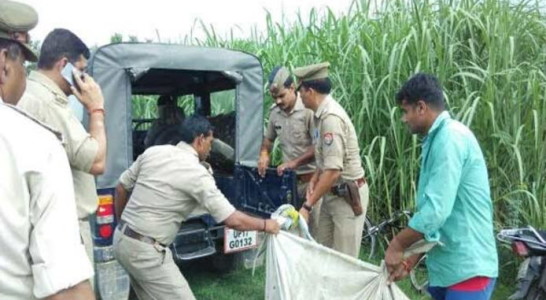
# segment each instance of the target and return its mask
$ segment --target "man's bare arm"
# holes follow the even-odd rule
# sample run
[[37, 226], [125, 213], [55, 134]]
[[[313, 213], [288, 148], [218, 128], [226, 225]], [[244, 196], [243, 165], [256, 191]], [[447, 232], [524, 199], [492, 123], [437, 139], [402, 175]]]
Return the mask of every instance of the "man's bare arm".
[[341, 175], [341, 170], [327, 169], [329, 170], [324, 170], [319, 174], [318, 180], [314, 186], [313, 192], [310, 196], [306, 201], [308, 205], [312, 206], [324, 195], [329, 192], [334, 183], [338, 180]]
[[296, 163], [296, 168], [300, 166], [310, 162], [314, 159], [315, 155], [315, 151], [314, 146], [310, 146], [302, 155], [295, 159]]
[[314, 146], [310, 146], [303, 154], [295, 159], [288, 162], [282, 164], [277, 167], [277, 172], [279, 176], [283, 174], [284, 170], [288, 168], [289, 169], [295, 170], [300, 166], [305, 164], [313, 160], [314, 158]]
[[114, 201], [115, 213], [117, 221], [121, 220], [121, 216], [124, 209], [126, 205], [128, 200], [129, 192], [120, 184], [119, 183], [116, 187], [116, 193]]
[[89, 134], [97, 141], [99, 146], [95, 159], [89, 172], [94, 175], [98, 175], [103, 174], [105, 170], [106, 160], [106, 149], [107, 145], [104, 121], [104, 114], [102, 113], [97, 112], [89, 114]]
[[93, 291], [90, 284], [88, 280], [86, 280], [70, 288], [61, 291], [44, 299], [48, 300], [94, 300], [95, 298]]
[[269, 140], [268, 138], [264, 137], [261, 148], [259, 156], [258, 165], [258, 172], [261, 177], [265, 176], [265, 171], [269, 165], [270, 161], [270, 153], [273, 145], [273, 141]]
[[104, 119], [104, 100], [100, 86], [96, 83], [92, 77], [84, 73], [83, 75], [83, 79], [78, 76], [74, 76], [76, 83], [79, 88], [79, 90], [74, 87], [71, 87], [73, 93], [84, 106], [87, 110], [89, 114], [89, 124], [88, 122], [89, 133], [93, 139], [97, 141], [98, 145], [98, 150], [90, 170], [88, 171], [95, 176], [104, 173], [106, 162], [106, 152], [107, 146]]
[[249, 216], [239, 211], [236, 211], [228, 217], [224, 222], [227, 226], [234, 229], [243, 231], [256, 230], [274, 234], [278, 233], [280, 229], [280, 226], [277, 221], [270, 219], [262, 219]]
[[[385, 262], [387, 269], [389, 273], [389, 281], [395, 281], [400, 279], [406, 276], [408, 272], [404, 263], [403, 252], [414, 243], [420, 240], [424, 237], [422, 233], [416, 231], [409, 227], [407, 227], [395, 236], [390, 242], [387, 250], [385, 256]], [[410, 263], [406, 262], [407, 267], [411, 267], [416, 263], [410, 260]], [[412, 259], [416, 259], [415, 255]]]

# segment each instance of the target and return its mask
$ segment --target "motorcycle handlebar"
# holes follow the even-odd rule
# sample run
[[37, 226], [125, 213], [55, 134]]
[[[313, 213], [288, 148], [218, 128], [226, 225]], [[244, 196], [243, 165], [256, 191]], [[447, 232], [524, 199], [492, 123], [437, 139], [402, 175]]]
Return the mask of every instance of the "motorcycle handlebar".
[[529, 244], [533, 244], [546, 249], [546, 242], [543, 237], [539, 234], [537, 230], [531, 226], [527, 226], [529, 227], [522, 228], [502, 229], [497, 235], [497, 239], [502, 242], [510, 243], [514, 241], [521, 241]]

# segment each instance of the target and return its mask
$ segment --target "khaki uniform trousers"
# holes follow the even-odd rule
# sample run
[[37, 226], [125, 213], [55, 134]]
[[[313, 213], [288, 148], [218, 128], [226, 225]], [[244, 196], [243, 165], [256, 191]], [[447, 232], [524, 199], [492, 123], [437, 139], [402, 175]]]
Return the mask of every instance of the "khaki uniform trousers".
[[359, 190], [363, 212], [360, 216], [355, 216], [349, 204], [341, 197], [328, 193], [323, 197], [319, 220], [318, 234], [317, 241], [325, 246], [357, 258], [360, 251], [362, 235], [369, 198], [369, 192], [368, 185], [364, 184]]
[[132, 238], [125, 235], [116, 229], [114, 235], [114, 256], [129, 274], [132, 287], [140, 300], [159, 300], [184, 299], [193, 300], [195, 298], [186, 280], [181, 273], [174, 261], [170, 249], [162, 246], [149, 244]]
[[[91, 231], [90, 224], [88, 219], [79, 219], [79, 223], [80, 235], [85, 248], [86, 253], [90, 261], [93, 268], [94, 270], [94, 262], [93, 241]], [[93, 275], [89, 280], [91, 285], [92, 289], [95, 290], [94, 277]]]
[[[319, 226], [319, 219], [321, 207], [322, 199], [319, 199], [314, 205], [309, 217], [308, 224], [310, 233], [313, 238], [317, 239], [318, 230]], [[298, 204], [300, 205], [295, 209], [299, 210], [300, 208], [306, 200], [306, 193], [308, 185], [308, 182], [298, 181], [297, 190], [299, 199], [301, 199], [301, 203]]]

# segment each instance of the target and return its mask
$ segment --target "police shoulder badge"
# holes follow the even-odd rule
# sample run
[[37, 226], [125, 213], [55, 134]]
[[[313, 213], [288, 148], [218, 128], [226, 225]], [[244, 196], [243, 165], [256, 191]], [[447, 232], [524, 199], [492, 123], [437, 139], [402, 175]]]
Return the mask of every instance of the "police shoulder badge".
[[324, 134], [323, 141], [325, 145], [330, 146], [333, 142], [333, 134], [329, 132], [328, 132]]

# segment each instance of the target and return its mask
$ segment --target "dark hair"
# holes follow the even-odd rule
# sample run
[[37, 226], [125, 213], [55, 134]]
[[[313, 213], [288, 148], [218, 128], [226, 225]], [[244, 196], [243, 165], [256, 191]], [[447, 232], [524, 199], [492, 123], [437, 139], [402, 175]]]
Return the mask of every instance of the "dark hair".
[[90, 56], [90, 51], [80, 38], [70, 31], [66, 29], [55, 29], [47, 35], [43, 42], [38, 63], [38, 68], [43, 69], [49, 69], [53, 68], [54, 64], [64, 57], [67, 57], [70, 62], [73, 63], [77, 61], [82, 54], [87, 60]]
[[179, 128], [181, 140], [189, 144], [193, 143], [196, 138], [201, 135], [208, 136], [213, 132], [213, 128], [209, 121], [204, 117], [200, 115], [195, 114], [183, 120]]
[[331, 90], [331, 82], [330, 80], [327, 76], [326, 78], [304, 81], [301, 83], [301, 87], [305, 87], [306, 89], [310, 89], [310, 88], [321, 94], [329, 94]]
[[[278, 72], [282, 67], [283, 66], [278, 66], [274, 67], [270, 74], [268, 78], [268, 84], [271, 85], [276, 76]], [[293, 84], [293, 80], [292, 76], [288, 76], [288, 77], [283, 84], [284, 88], [288, 88]]]
[[437, 77], [431, 74], [417, 73], [408, 80], [397, 93], [396, 96], [397, 103], [400, 104], [405, 100], [410, 104], [414, 104], [421, 100], [423, 100], [429, 106], [442, 111], [445, 107], [445, 104], [442, 87]]
[[23, 56], [23, 52], [20, 45], [16, 42], [9, 40], [0, 38], [0, 50], [6, 49], [7, 51], [7, 55], [10, 60], [17, 60], [22, 54]]

